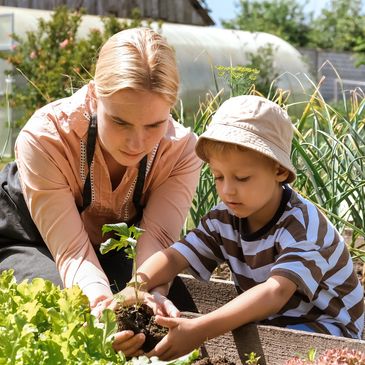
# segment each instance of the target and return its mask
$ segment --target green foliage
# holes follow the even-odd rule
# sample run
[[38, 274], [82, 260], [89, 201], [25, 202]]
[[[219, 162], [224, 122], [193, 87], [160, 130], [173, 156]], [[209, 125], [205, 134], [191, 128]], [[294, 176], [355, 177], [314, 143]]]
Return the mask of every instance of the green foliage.
[[255, 81], [255, 89], [264, 95], [269, 95], [276, 90], [272, 90], [273, 82], [279, 75], [275, 70], [274, 65], [274, 52], [275, 50], [273, 44], [267, 44], [269, 45], [259, 47], [255, 53], [248, 53], [248, 57], [250, 62], [247, 67], [259, 70], [257, 77]]
[[257, 69], [252, 67], [236, 66], [232, 66], [228, 67], [224, 66], [217, 66], [218, 76], [224, 79], [228, 84], [230, 92], [230, 96], [234, 96], [247, 94], [251, 90], [253, 86], [257, 81], [257, 75], [261, 72]]
[[39, 278], [17, 284], [13, 275], [13, 270], [1, 272], [0, 279], [0, 364], [5, 365], [106, 365], [120, 364], [131, 365], [143, 365], [147, 364], [164, 365], [189, 365], [199, 357], [199, 351], [195, 350], [189, 354], [169, 363], [160, 361], [155, 357], [149, 359], [145, 356], [130, 359], [128, 362], [122, 352], [116, 353], [112, 347], [114, 336], [117, 331], [117, 325], [114, 312], [108, 309], [104, 310], [99, 319], [91, 314], [88, 300], [77, 286], [62, 290], [49, 281]]
[[299, 0], [240, 0], [237, 4], [236, 18], [223, 22], [223, 27], [231, 29], [238, 29], [255, 32], [266, 32], [277, 36], [297, 47], [308, 47], [341, 51], [352, 51], [357, 53], [357, 65], [365, 64], [365, 27], [364, 0], [331, 0], [318, 16], [314, 17], [312, 13], [305, 14], [304, 7]]
[[38, 278], [29, 282], [16, 283], [12, 271], [3, 271], [0, 277], [0, 363], [5, 365], [16, 364], [62, 365], [81, 364], [121, 364], [125, 362], [124, 356], [115, 352], [112, 347], [113, 336], [117, 329], [114, 314], [111, 310], [104, 311], [100, 320], [91, 315], [88, 300], [77, 286], [62, 290], [49, 281]]
[[36, 31], [28, 31], [24, 40], [14, 33], [12, 37], [15, 42], [14, 50], [10, 53], [0, 53], [0, 58], [6, 59], [14, 68], [13, 75], [23, 83], [17, 83], [11, 96], [10, 105], [14, 108], [21, 108], [23, 112], [16, 125], [22, 126], [38, 108], [57, 99], [69, 96], [73, 93], [74, 88], [78, 88], [88, 81], [93, 77], [98, 50], [105, 41], [113, 34], [121, 30], [141, 25], [141, 20], [137, 12], [134, 19], [123, 22], [118, 21], [115, 17], [108, 17], [102, 18], [104, 25], [104, 32], [93, 28], [85, 39], [77, 39], [77, 33], [82, 19], [83, 11], [71, 12], [65, 7], [58, 7], [49, 21], [42, 18], [39, 19]]
[[245, 360], [245, 364], [248, 365], [259, 365], [259, 361], [261, 357], [256, 355], [256, 353], [252, 352], [248, 354], [246, 352], [245, 356], [248, 358]]
[[[189, 213], [192, 227], [197, 227], [201, 218], [215, 206], [218, 202], [218, 195], [215, 188], [214, 178], [209, 168], [208, 164], [204, 163], [200, 172], [200, 177]], [[198, 135], [202, 134], [205, 130], [212, 116], [219, 106], [221, 102], [219, 93], [216, 97], [208, 97], [206, 103], [202, 103], [198, 111], [194, 116], [194, 132]], [[189, 227], [186, 227], [184, 234], [186, 234]]]
[[100, 245], [100, 253], [105, 254], [111, 250], [115, 249], [118, 251], [123, 248], [127, 254], [128, 258], [135, 260], [136, 255], [137, 241], [144, 231], [143, 229], [134, 226], [128, 227], [127, 223], [121, 222], [123, 223], [109, 224], [104, 224], [102, 228], [102, 234], [113, 232], [119, 239], [110, 238], [106, 241]]
[[331, 49], [341, 51], [351, 51], [360, 44], [365, 44], [365, 18], [362, 10], [363, 0], [332, 0], [329, 4], [329, 8], [324, 8], [319, 16], [312, 21], [308, 45], [318, 48], [325, 49]]
[[112, 237], [100, 245], [100, 250], [101, 254], [105, 254], [111, 250], [115, 249], [118, 251], [123, 248], [128, 258], [133, 260], [133, 285], [138, 305], [138, 291], [140, 288], [140, 284], [137, 279], [137, 265], [136, 261], [137, 255], [137, 244], [138, 238], [143, 234], [144, 230], [140, 228], [133, 225], [130, 228], [126, 223], [122, 222], [123, 223], [111, 224], [104, 224], [102, 228], [102, 234], [113, 232], [120, 239], [116, 239]]
[[259, 31], [274, 34], [287, 41], [295, 46], [305, 46], [308, 42], [307, 34], [309, 29], [303, 9], [303, 5], [301, 5], [295, 0], [266, 0], [262, 1], [256, 0], [239, 0], [238, 5], [237, 16], [233, 20], [222, 22], [224, 28], [237, 29], [254, 32]]
[[348, 103], [344, 103], [345, 112], [341, 113], [325, 102], [319, 93], [314, 93], [307, 105], [302, 115], [296, 122], [296, 134], [293, 141], [292, 160], [297, 170], [298, 174], [295, 186], [299, 191], [323, 210], [342, 232], [346, 226], [354, 230], [354, 240], [358, 235], [365, 236], [365, 188], [365, 158], [364, 119], [365, 99], [352, 98], [349, 109]]
[[[315, 90], [308, 100], [303, 102], [304, 106], [302, 114], [298, 117], [292, 117], [296, 130], [293, 140], [292, 153], [291, 157], [297, 172], [297, 178], [294, 184], [294, 188], [320, 208], [329, 218], [340, 232], [349, 227], [353, 232], [353, 241], [350, 245], [352, 256], [360, 259], [365, 262], [365, 247], [355, 247], [355, 241], [358, 236], [365, 236], [365, 145], [364, 131], [365, 101], [363, 96], [352, 92], [352, 96], [348, 101], [343, 90], [343, 102], [341, 108], [335, 108], [324, 101], [317, 88], [313, 85]], [[190, 217], [193, 227], [197, 226], [202, 216], [208, 212], [219, 200], [214, 184], [214, 180], [206, 163], [201, 170], [200, 179], [190, 212]], [[203, 133], [221, 102], [221, 96], [219, 92], [215, 97], [210, 96], [205, 104], [201, 104], [199, 111], [195, 116], [194, 132], [199, 135]], [[299, 103], [289, 103], [289, 93], [276, 89], [274, 93], [266, 96], [288, 110], [289, 114], [296, 115], [292, 111], [297, 109]], [[231, 83], [242, 82], [239, 78], [232, 78]], [[226, 75], [230, 74], [229, 69], [223, 69]], [[231, 91], [232, 96], [237, 88], [233, 87]], [[249, 88], [251, 93], [256, 91]], [[246, 77], [244, 72], [241, 77]]]

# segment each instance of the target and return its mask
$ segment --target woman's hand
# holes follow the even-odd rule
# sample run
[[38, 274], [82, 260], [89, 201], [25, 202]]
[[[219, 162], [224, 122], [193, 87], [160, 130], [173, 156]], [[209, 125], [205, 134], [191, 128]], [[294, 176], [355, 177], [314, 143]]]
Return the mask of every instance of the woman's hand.
[[130, 357], [139, 356], [144, 353], [141, 348], [145, 340], [145, 336], [142, 332], [135, 335], [133, 331], [127, 330], [116, 333], [113, 344], [113, 349], [118, 352], [118, 351], [122, 351], [126, 357]]
[[[113, 348], [116, 352], [121, 351], [128, 357], [139, 356], [143, 354], [143, 350], [141, 348], [145, 340], [145, 335], [141, 333], [135, 335], [133, 331], [127, 330], [125, 331], [117, 332], [114, 337]], [[122, 303], [124, 305], [133, 305], [136, 301], [135, 293], [133, 288], [128, 286], [120, 292], [114, 296], [102, 299], [96, 302], [93, 306], [90, 304], [92, 308], [91, 314], [95, 315], [96, 317], [100, 317], [103, 311], [108, 308], [114, 311], [118, 304]], [[139, 292], [138, 296], [140, 300], [145, 296], [145, 292]]]
[[98, 318], [100, 317], [104, 309], [109, 308], [113, 302], [113, 296], [106, 297], [104, 296], [102, 297], [100, 297], [95, 300], [91, 302], [90, 301], [91, 314]]
[[173, 360], [188, 353], [201, 346], [205, 340], [206, 335], [195, 325], [195, 319], [179, 318], [169, 318], [160, 316], [156, 316], [156, 323], [165, 327], [169, 328], [168, 334], [158, 343], [154, 349], [147, 354], [148, 357], [157, 356], [160, 360], [167, 361]]

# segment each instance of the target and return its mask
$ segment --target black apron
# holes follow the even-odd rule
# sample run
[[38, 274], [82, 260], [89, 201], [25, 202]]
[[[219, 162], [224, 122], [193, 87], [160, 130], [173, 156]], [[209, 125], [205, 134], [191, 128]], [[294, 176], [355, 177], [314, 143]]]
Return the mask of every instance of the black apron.
[[[16, 162], [11, 162], [4, 167], [0, 174], [0, 272], [6, 269], [14, 268], [16, 277], [18, 281], [40, 277], [47, 279], [62, 287], [62, 282], [52, 256], [32, 219], [22, 193]], [[132, 270], [132, 260], [128, 259], [123, 250], [117, 251], [113, 250], [103, 255], [96, 248], [96, 253], [102, 267], [110, 282], [112, 291], [116, 293], [124, 288], [131, 278]], [[90, 205], [92, 192], [90, 172], [94, 154], [97, 135], [97, 117], [92, 115], [88, 131], [86, 154], [87, 158], [88, 171], [83, 190], [83, 202], [82, 207], [78, 207], [80, 214]], [[140, 163], [137, 179], [133, 195], [133, 203], [137, 213], [127, 224], [133, 224], [138, 225], [143, 215], [143, 206], [140, 202], [146, 174], [147, 156], [145, 156]], [[170, 290], [169, 297], [181, 310], [195, 311], [196, 307], [189, 293], [180, 279], [176, 278]]]

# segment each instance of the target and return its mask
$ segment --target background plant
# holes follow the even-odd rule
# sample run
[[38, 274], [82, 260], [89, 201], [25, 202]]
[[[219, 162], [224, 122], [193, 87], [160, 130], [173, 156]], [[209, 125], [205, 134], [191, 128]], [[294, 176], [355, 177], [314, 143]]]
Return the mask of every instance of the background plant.
[[239, 29], [253, 32], [258, 31], [269, 33], [276, 35], [287, 41], [295, 46], [305, 46], [308, 42], [308, 36], [309, 26], [306, 14], [304, 12], [304, 6], [295, 0], [263, 0], [241, 0], [237, 2], [236, 17], [230, 20], [222, 22], [223, 26], [230, 29]]
[[237, 29], [254, 32], [266, 32], [280, 37], [296, 47], [304, 47], [335, 50], [340, 51], [351, 51], [357, 53], [357, 65], [365, 64], [365, 25], [364, 0], [331, 0], [323, 10], [317, 15], [305, 12], [305, 7], [300, 0], [241, 0], [236, 3], [236, 16], [230, 20], [222, 22], [223, 26], [230, 29]]
[[11, 37], [15, 41], [13, 51], [9, 53], [0, 52], [0, 57], [7, 60], [13, 67], [11, 73], [17, 81], [10, 99], [11, 107], [21, 109], [20, 117], [17, 121], [17, 126], [22, 126], [39, 107], [57, 99], [69, 96], [77, 89], [93, 77], [98, 50], [105, 41], [113, 34], [121, 30], [142, 25], [138, 12], [134, 12], [134, 18], [122, 22], [113, 17], [101, 17], [104, 25], [103, 31], [92, 28], [86, 38], [78, 40], [77, 33], [81, 23], [84, 10], [71, 12], [65, 7], [58, 7], [52, 15], [50, 20], [39, 19], [36, 31], [28, 31], [24, 40], [14, 33]]
[[245, 66], [252, 69], [258, 70], [258, 73], [254, 81], [255, 89], [264, 95], [276, 94], [274, 89], [273, 91], [273, 82], [279, 75], [274, 66], [274, 55], [275, 49], [273, 45], [269, 43], [267, 46], [258, 47], [256, 52], [249, 52], [247, 55], [250, 63]]
[[[343, 232], [345, 227], [351, 228], [354, 233], [353, 240], [360, 235], [365, 237], [365, 149], [364, 116], [365, 100], [354, 92], [350, 100], [344, 100], [344, 112], [339, 112], [324, 101], [318, 90], [310, 98], [302, 115], [296, 122], [296, 134], [293, 142], [292, 159], [298, 173], [294, 187], [323, 210], [335, 224], [339, 231]], [[356, 249], [353, 241], [352, 248]]]
[[[318, 90], [318, 86], [313, 85], [315, 91], [302, 104], [302, 112], [298, 115], [298, 103], [290, 103], [290, 92], [278, 89], [268, 95], [264, 95], [285, 108], [291, 116], [296, 130], [293, 140], [292, 151], [292, 160], [297, 172], [297, 179], [293, 186], [298, 191], [319, 207], [329, 218], [340, 232], [344, 232], [345, 228], [350, 228], [353, 233], [350, 249], [353, 256], [359, 258], [365, 262], [365, 245], [355, 245], [356, 238], [360, 236], [365, 237], [365, 127], [364, 123], [365, 111], [365, 98], [353, 91], [351, 98], [347, 100], [345, 90], [342, 91], [343, 105], [341, 109], [337, 109], [326, 103]], [[218, 201], [218, 196], [214, 187], [214, 180], [206, 164], [202, 167], [200, 179], [190, 212], [190, 220], [186, 229], [197, 226], [201, 217], [209, 211]], [[199, 135], [204, 132], [212, 116], [222, 102], [221, 92], [214, 97], [210, 95], [194, 117], [194, 131]], [[220, 76], [235, 75], [231, 79], [231, 96], [235, 95], [236, 91], [250, 93], [257, 93], [253, 85], [254, 80], [250, 78], [251, 73], [243, 72], [239, 75], [228, 68], [224, 68]], [[237, 82], [241, 85], [246, 85], [245, 89], [234, 86]], [[251, 83], [251, 88], [247, 83], [248, 79]], [[241, 82], [240, 77], [246, 79]]]
[[[202, 216], [212, 209], [218, 202], [218, 195], [215, 188], [214, 179], [206, 162], [202, 167], [198, 184], [189, 213], [189, 217], [184, 228], [183, 235], [192, 227], [197, 227]], [[229, 96], [235, 96], [249, 93], [254, 87], [258, 70], [252, 68], [241, 66], [228, 67], [224, 66], [217, 66], [217, 76], [224, 79], [228, 86]], [[208, 94], [205, 101], [201, 103], [198, 110], [193, 116], [193, 130], [197, 135], [201, 135], [205, 130], [213, 115], [223, 101], [223, 88], [214, 95], [211, 93]], [[188, 124], [184, 117], [183, 106], [177, 118], [184, 124]]]

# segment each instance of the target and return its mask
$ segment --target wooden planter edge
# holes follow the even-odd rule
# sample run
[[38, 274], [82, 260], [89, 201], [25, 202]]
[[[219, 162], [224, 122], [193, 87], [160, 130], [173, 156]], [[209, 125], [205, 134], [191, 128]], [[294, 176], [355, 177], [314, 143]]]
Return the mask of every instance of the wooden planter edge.
[[[263, 325], [250, 324], [241, 327], [224, 335], [211, 340], [206, 341], [202, 351], [204, 355], [213, 356], [222, 355], [237, 364], [243, 364], [247, 358], [247, 354], [253, 352], [260, 357], [259, 365], [282, 365], [291, 357], [298, 355], [305, 357], [311, 348], [316, 349], [317, 354], [322, 354], [326, 349], [343, 348], [365, 351], [365, 341], [295, 330]], [[199, 313], [207, 313], [219, 307], [235, 297], [237, 294], [233, 282], [217, 279], [213, 279], [209, 282], [203, 282], [195, 279], [189, 275], [181, 274], [180, 276], [193, 299]]]

